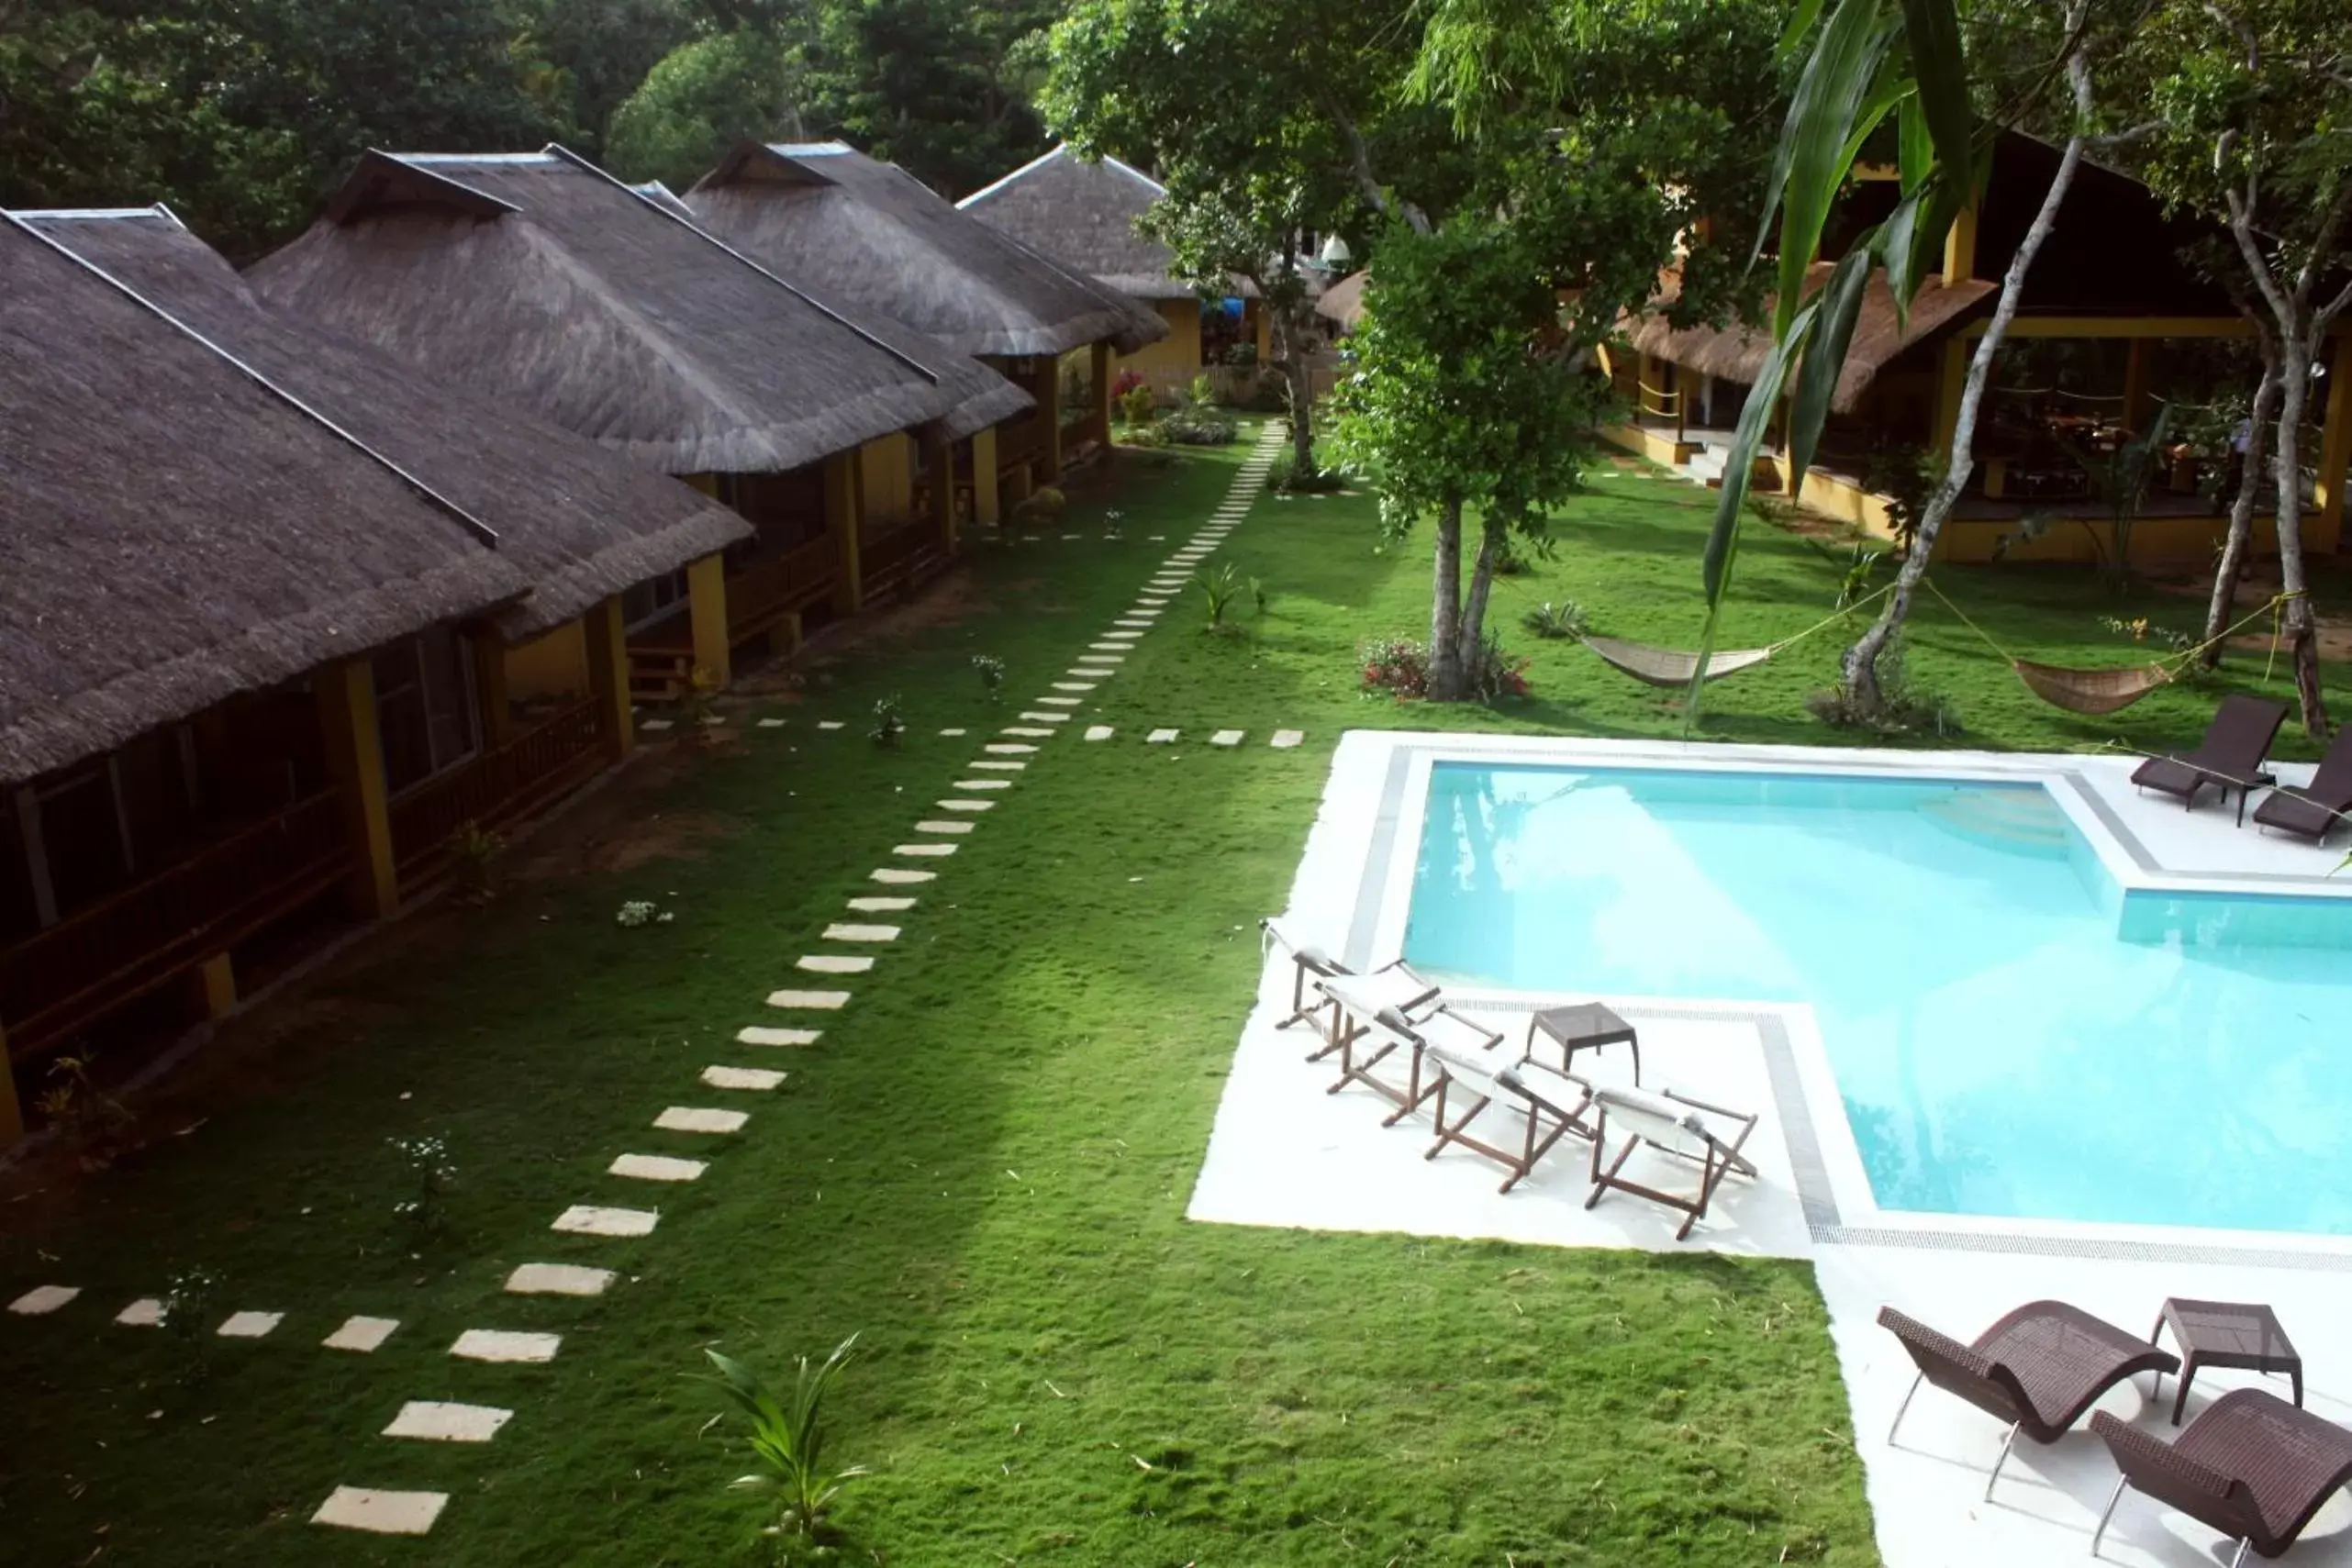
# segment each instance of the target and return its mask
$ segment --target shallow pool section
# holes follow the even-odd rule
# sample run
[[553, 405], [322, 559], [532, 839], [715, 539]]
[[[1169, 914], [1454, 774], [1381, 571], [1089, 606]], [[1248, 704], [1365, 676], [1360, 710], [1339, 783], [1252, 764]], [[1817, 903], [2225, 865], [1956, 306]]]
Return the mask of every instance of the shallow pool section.
[[1885, 1210], [2352, 1235], [2352, 900], [2124, 892], [2042, 784], [1699, 771], [1438, 763], [1432, 765], [1404, 951], [1414, 963], [1451, 975], [1528, 990], [1811, 1004], [1877, 1204]]

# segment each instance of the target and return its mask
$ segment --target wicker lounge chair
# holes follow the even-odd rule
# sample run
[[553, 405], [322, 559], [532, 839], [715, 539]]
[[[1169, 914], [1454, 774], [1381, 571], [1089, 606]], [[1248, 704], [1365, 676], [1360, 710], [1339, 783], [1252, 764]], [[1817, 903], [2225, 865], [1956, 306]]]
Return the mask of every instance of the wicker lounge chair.
[[2274, 790], [2257, 806], [2252, 816], [2257, 824], [2323, 841], [2328, 832], [2352, 812], [2352, 725], [2338, 731], [2308, 786], [2282, 786]]
[[[1339, 1005], [1319, 989], [1310, 990], [1314, 982], [1326, 978], [1354, 976], [1356, 973], [1316, 945], [1296, 941], [1272, 917], [1261, 920], [1262, 946], [1267, 952], [1278, 947], [1294, 964], [1292, 1013], [1275, 1026], [1280, 1029], [1314, 1018], [1328, 1008], [1332, 1016], [1324, 1030], [1325, 1041], [1306, 1059], [1317, 1061], [1341, 1048], [1337, 1031], [1343, 1021]], [[1371, 988], [1362, 994], [1378, 1006], [1394, 1006], [1410, 1018], [1436, 1001], [1440, 987], [1415, 973], [1402, 958], [1365, 976], [1356, 976]]]
[[[1593, 1186], [1584, 1207], [1590, 1210], [1610, 1189], [1622, 1190], [1685, 1214], [1675, 1239], [1683, 1240], [1706, 1212], [1718, 1185], [1732, 1173], [1754, 1178], [1756, 1168], [1740, 1151], [1760, 1118], [1665, 1090], [1657, 1092], [1614, 1087], [1592, 1089], [1594, 1113], [1590, 1176]], [[1624, 1178], [1620, 1173], [1635, 1151], [1644, 1145], [1699, 1167], [1700, 1184], [1695, 1195], [1686, 1196], [1646, 1186]], [[1613, 1160], [1603, 1169], [1612, 1121], [1628, 1135]], [[1728, 1138], [1707, 1124], [1700, 1113], [1722, 1119]]]
[[2105, 1391], [2140, 1372], [2178, 1372], [2179, 1358], [2137, 1336], [2064, 1303], [2045, 1300], [2029, 1303], [2002, 1317], [1969, 1344], [1963, 1345], [1890, 1307], [1881, 1307], [1878, 1321], [1895, 1334], [1920, 1370], [1888, 1430], [1889, 1445], [1922, 1381], [1929, 1382], [2010, 1425], [1985, 1489], [1988, 1499], [2020, 1431], [2043, 1445], [2057, 1441]]
[[2243, 821], [2246, 796], [2251, 790], [2273, 781], [2260, 767], [2287, 713], [2284, 704], [2235, 694], [2222, 702], [2202, 740], [2194, 751], [2146, 761], [2131, 775], [2135, 785], [2181, 798], [2185, 807], [2193, 808], [2198, 794], [2209, 784], [2220, 788], [2225, 803], [2231, 791], [2237, 791], [2239, 820]]
[[[1427, 1056], [1438, 1078], [1432, 1115], [1437, 1137], [1423, 1157], [1433, 1161], [1449, 1144], [1457, 1144], [1501, 1164], [1509, 1173], [1499, 1190], [1508, 1194], [1562, 1138], [1569, 1133], [1589, 1140], [1595, 1131], [1583, 1117], [1591, 1103], [1592, 1089], [1583, 1081], [1531, 1060], [1513, 1061], [1493, 1051], [1469, 1054], [1444, 1044], [1432, 1044]], [[1521, 1136], [1512, 1143], [1488, 1142], [1470, 1130], [1482, 1115], [1493, 1107], [1521, 1121]], [[1448, 1120], [1449, 1098], [1460, 1113]]]
[[[1327, 1091], [1335, 1095], [1355, 1083], [1393, 1102], [1398, 1106], [1382, 1123], [1391, 1127], [1437, 1094], [1444, 1079], [1429, 1059], [1432, 1049], [1443, 1048], [1470, 1058], [1499, 1046], [1503, 1036], [1473, 1022], [1441, 1003], [1416, 1018], [1394, 1007], [1369, 1008], [1359, 992], [1364, 976], [1319, 981], [1352, 1020], [1341, 1046], [1341, 1075]], [[1393, 1077], [1399, 1060], [1405, 1068], [1401, 1083]]]
[[2352, 1478], [2352, 1432], [2257, 1388], [2231, 1390], [2203, 1411], [2171, 1442], [2100, 1411], [2092, 1416], [2092, 1430], [2106, 1443], [2122, 1473], [2092, 1539], [2093, 1556], [2124, 1489], [2136, 1489], [2236, 1540], [2229, 1568], [2238, 1568], [2249, 1548], [2263, 1558], [2278, 1558], [2289, 1549], [2322, 1505]]

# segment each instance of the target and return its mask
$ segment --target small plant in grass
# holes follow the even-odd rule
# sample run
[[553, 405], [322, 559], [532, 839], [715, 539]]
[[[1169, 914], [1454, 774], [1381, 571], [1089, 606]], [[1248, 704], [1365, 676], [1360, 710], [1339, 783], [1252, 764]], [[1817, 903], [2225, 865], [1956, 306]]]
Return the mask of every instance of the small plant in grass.
[[1385, 638], [1367, 639], [1358, 650], [1365, 693], [1384, 692], [1399, 697], [1420, 698], [1426, 695], [1428, 651], [1422, 643], [1412, 639]]
[[1009, 515], [1014, 521], [1044, 525], [1052, 524], [1061, 517], [1067, 505], [1066, 495], [1061, 490], [1051, 485], [1039, 488], [1013, 506]]
[[1255, 613], [1262, 618], [1266, 612], [1270, 599], [1270, 593], [1261, 577], [1252, 576], [1246, 581]]
[[1239, 629], [1227, 621], [1228, 612], [1244, 587], [1243, 580], [1232, 562], [1223, 562], [1213, 572], [1205, 570], [1196, 573], [1193, 583], [1203, 594], [1208, 616], [1208, 630], [1224, 636]]
[[653, 925], [673, 923], [674, 912], [662, 909], [649, 900], [629, 900], [620, 906], [616, 916], [616, 924], [627, 929], [635, 929]]
[[975, 654], [970, 661], [980, 681], [987, 698], [990, 703], [999, 702], [1006, 675], [1006, 667], [1001, 658], [987, 654]]
[[1122, 537], [1123, 510], [1116, 508], [1109, 508], [1103, 514], [1107, 539], [1117, 539]]
[[1496, 550], [1493, 570], [1496, 576], [1513, 577], [1527, 575], [1533, 569], [1533, 563], [1510, 539], [1507, 537]]
[[875, 700], [870, 737], [879, 747], [897, 748], [908, 728], [901, 712], [901, 696], [894, 693]]
[[479, 907], [495, 899], [494, 862], [506, 847], [504, 836], [482, 827], [478, 821], [469, 818], [451, 833], [449, 846], [452, 870], [452, 896], [462, 904]]
[[191, 1382], [201, 1381], [210, 1371], [209, 1351], [216, 1337], [210, 1331], [221, 1294], [222, 1282], [217, 1276], [201, 1267], [182, 1270], [169, 1278], [161, 1303], [161, 1329], [186, 1361], [185, 1379]]
[[1306, 495], [1335, 493], [1344, 487], [1345, 476], [1338, 469], [1310, 468], [1302, 472], [1298, 467], [1294, 452], [1287, 448], [1276, 453], [1268, 469], [1267, 487], [1276, 493]]
[[1574, 600], [1544, 601], [1530, 609], [1522, 616], [1522, 626], [1539, 638], [1549, 639], [1580, 639], [1588, 630], [1587, 617]]
[[[52, 1060], [46, 1073], [50, 1084], [36, 1098], [35, 1106], [46, 1123], [69, 1142], [88, 1145], [128, 1124], [134, 1118], [119, 1100], [99, 1088], [91, 1074], [96, 1057], [92, 1051], [63, 1053]], [[85, 1152], [84, 1163], [90, 1164], [97, 1157]]]
[[1502, 648], [1498, 635], [1489, 631], [1482, 641], [1471, 676], [1472, 694], [1480, 700], [1489, 702], [1507, 697], [1524, 697], [1532, 689], [1525, 674], [1531, 662], [1525, 657], [1508, 654]]
[[681, 710], [690, 736], [707, 742], [719, 721], [713, 699], [720, 684], [714, 672], [705, 666], [697, 665], [693, 668], [681, 698]]
[[403, 1162], [409, 1195], [394, 1205], [394, 1217], [419, 1237], [437, 1233], [446, 1221], [444, 1198], [456, 1184], [458, 1172], [449, 1158], [445, 1140], [434, 1135], [386, 1140]]
[[1878, 662], [1880, 701], [1874, 709], [1855, 700], [1850, 689], [1843, 684], [1813, 693], [1806, 698], [1806, 707], [1817, 718], [1833, 728], [1867, 730], [1885, 735], [1929, 735], [1947, 739], [1963, 733], [1958, 713], [1948, 699], [1916, 685], [1909, 676], [1900, 635], [1889, 641]]
[[824, 1453], [828, 1434], [824, 1419], [824, 1401], [833, 1379], [852, 1361], [856, 1335], [842, 1341], [820, 1365], [800, 1357], [793, 1386], [781, 1396], [751, 1367], [713, 1349], [705, 1352], [718, 1372], [718, 1385], [750, 1426], [747, 1440], [761, 1468], [732, 1482], [729, 1490], [759, 1496], [769, 1514], [762, 1532], [778, 1542], [781, 1556], [789, 1557], [797, 1545], [813, 1542], [824, 1529], [827, 1513], [844, 1484], [870, 1473], [864, 1466], [829, 1469]]

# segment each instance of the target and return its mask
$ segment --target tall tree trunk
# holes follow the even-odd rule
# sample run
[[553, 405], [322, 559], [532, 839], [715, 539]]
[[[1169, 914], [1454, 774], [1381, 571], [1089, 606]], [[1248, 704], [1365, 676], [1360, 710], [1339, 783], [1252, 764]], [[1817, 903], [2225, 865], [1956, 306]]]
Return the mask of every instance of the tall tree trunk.
[[1457, 659], [1464, 672], [1466, 695], [1477, 696], [1476, 678], [1483, 651], [1484, 621], [1495, 570], [1508, 529], [1490, 509], [1483, 515], [1480, 542], [1460, 625]]
[[2309, 596], [2301, 535], [2300, 438], [2308, 395], [2312, 353], [2310, 338], [2289, 332], [2283, 339], [2278, 440], [2276, 526], [2282, 593], [2288, 595], [2285, 616], [2302, 723], [2312, 739], [2324, 739], [2329, 731], [2317, 666], [2315, 617]]
[[2255, 324], [2264, 367], [2249, 409], [2245, 463], [2230, 516], [2228, 530], [2216, 573], [2203, 635], [2206, 645], [2200, 659], [2203, 668], [2213, 669], [2219, 665], [2224, 651], [2219, 639], [2235, 619], [2235, 600], [2250, 549], [2251, 530], [2267, 461], [2270, 422], [2275, 415], [2280, 380], [2276, 339], [2259, 320]]
[[1465, 671], [1459, 657], [1459, 637], [1462, 620], [1461, 547], [1463, 505], [1459, 499], [1450, 498], [1442, 505], [1437, 518], [1432, 606], [1426, 682], [1426, 696], [1434, 701], [1460, 701], [1465, 695]]
[[[1878, 618], [1846, 652], [1844, 662], [1845, 684], [1851, 698], [1864, 714], [1877, 714], [1884, 703], [1877, 662], [1903, 622], [1934, 553], [1940, 530], [1954, 509], [1972, 473], [1974, 431], [1997, 355], [2021, 302], [2024, 279], [2049, 234], [2081, 161], [2093, 106], [2089, 61], [2079, 46], [2068, 60], [2066, 69], [2074, 102], [2074, 128], [2037, 213], [2005, 271], [1995, 310], [1971, 360], [1962, 393], [1945, 473], [1923, 509], [1896, 584]], [[2082, 0], [2068, 7], [2068, 31], [2080, 31]]]
[[1290, 409], [1294, 474], [1303, 479], [1316, 473], [1312, 428], [1311, 374], [1304, 349], [1311, 325], [1312, 306], [1302, 298], [1292, 307], [1273, 313], [1274, 352], [1287, 386]]

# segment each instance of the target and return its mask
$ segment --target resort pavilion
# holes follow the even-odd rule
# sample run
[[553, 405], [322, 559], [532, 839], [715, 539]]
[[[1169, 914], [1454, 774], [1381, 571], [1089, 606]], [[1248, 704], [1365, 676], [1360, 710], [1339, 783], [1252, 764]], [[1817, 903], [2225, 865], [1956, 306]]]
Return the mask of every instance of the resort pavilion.
[[1174, 259], [1167, 248], [1138, 232], [1135, 222], [1166, 190], [1158, 182], [1114, 158], [1086, 161], [1063, 144], [955, 204], [1004, 234], [1160, 314], [1169, 326], [1165, 338], [1120, 357], [1115, 371], [1132, 371], [1164, 395], [1178, 391], [1207, 368], [1230, 366], [1244, 346], [1261, 365], [1270, 357], [1270, 323], [1251, 284], [1236, 277], [1226, 298], [1204, 301], [1197, 290], [1172, 275]]
[[[2224, 291], [2192, 272], [2181, 250], [2215, 237], [2194, 223], [2167, 217], [2154, 194], [2123, 173], [2084, 162], [2032, 268], [1978, 423], [1976, 473], [1937, 546], [1943, 559], [2112, 560], [2115, 550], [2116, 456], [2140, 438], [2161, 434], [2156, 482], [2132, 502], [2125, 543], [2134, 562], [2203, 563], [2218, 544], [2235, 487], [2227, 422], [2216, 431], [2210, 408], [2224, 395], [2252, 390], [2251, 328]], [[2048, 187], [2058, 152], [2033, 137], [2007, 132], [1999, 140], [1984, 196], [1948, 233], [1941, 273], [1928, 277], [1902, 322], [1880, 272], [1870, 279], [1816, 465], [1803, 482], [1802, 505], [1882, 533], [1889, 530], [1888, 474], [1949, 452], [1967, 368], [1993, 307], [2001, 277]], [[1611, 368], [1633, 417], [1608, 432], [1616, 441], [1666, 463], [1714, 474], [1771, 337], [1766, 326], [1674, 328], [1660, 313], [1631, 321]], [[2341, 532], [2347, 454], [2352, 456], [2352, 336], [2340, 332], [2323, 356], [2303, 448], [2306, 549], [2335, 550]], [[1890, 171], [1871, 171], [1833, 216], [1825, 256], [1891, 211], [1897, 195]], [[2273, 549], [2266, 505], [2257, 545]], [[1774, 480], [1787, 493], [1786, 463], [1774, 457]], [[1817, 290], [1831, 269], [1821, 264], [1807, 284]]]
[[[505, 827], [600, 772], [631, 745], [620, 606], [642, 586], [748, 536], [744, 521], [690, 489], [562, 431], [432, 385], [378, 353], [267, 312], [226, 263], [159, 208], [0, 218], [0, 1058], [28, 1065], [80, 1040], [219, 1014], [342, 923], [383, 917], [444, 869], [461, 828]], [[0, 1143], [22, 1129], [15, 1074], [0, 1074]]]
[[[1079, 445], [1109, 443], [1112, 355], [1133, 355], [1170, 335], [1165, 319], [1103, 284], [1074, 272], [953, 206], [898, 168], [833, 141], [798, 144], [741, 143], [684, 196], [704, 228], [779, 271], [988, 363], [1036, 398], [1035, 415], [975, 435], [969, 449], [958, 447], [960, 472], [1001, 477], [1011, 501], [1056, 478]], [[980, 517], [992, 518], [998, 502], [993, 483], [979, 487]]]
[[486, 155], [366, 154], [309, 231], [249, 271], [263, 300], [376, 345], [443, 382], [535, 413], [652, 469], [688, 479], [751, 520], [756, 538], [631, 596], [626, 619], [634, 690], [652, 697], [729, 680], [733, 649], [800, 636], [804, 616], [853, 612], [873, 593], [904, 586], [954, 550], [957, 523], [949, 458], [954, 442], [1031, 408], [1030, 397], [980, 363], [886, 319], [827, 298], [704, 232], [670, 203], [638, 194], [562, 146], [533, 153]]

